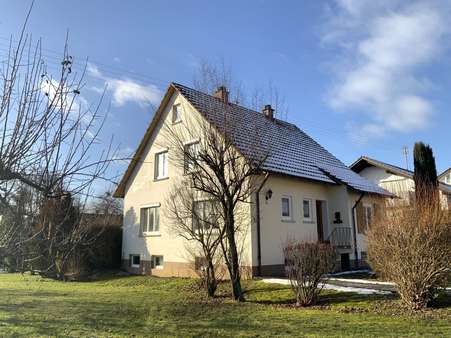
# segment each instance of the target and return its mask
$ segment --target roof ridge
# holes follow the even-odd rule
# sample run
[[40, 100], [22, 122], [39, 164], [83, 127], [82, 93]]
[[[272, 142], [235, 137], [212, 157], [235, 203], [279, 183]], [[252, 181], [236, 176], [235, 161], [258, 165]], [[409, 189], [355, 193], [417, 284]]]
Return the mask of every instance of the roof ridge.
[[[218, 98], [211, 94], [205, 92], [185, 85], [175, 82], [171, 82], [171, 85], [174, 85], [175, 88], [178, 89], [177, 86], [182, 87], [187, 89], [215, 99], [219, 99]], [[229, 100], [228, 104], [238, 107], [238, 108], [247, 110], [252, 113], [261, 115], [262, 113], [255, 110], [251, 108], [237, 103], [231, 102]], [[300, 128], [295, 124], [281, 119], [275, 118], [272, 120], [277, 123], [285, 124], [300, 130]]]

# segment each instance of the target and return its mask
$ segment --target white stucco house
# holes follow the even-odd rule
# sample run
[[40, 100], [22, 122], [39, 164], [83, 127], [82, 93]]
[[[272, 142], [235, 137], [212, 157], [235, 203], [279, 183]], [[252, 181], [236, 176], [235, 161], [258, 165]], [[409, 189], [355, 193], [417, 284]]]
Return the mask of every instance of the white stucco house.
[[[355, 172], [397, 196], [399, 198], [391, 200], [394, 202], [408, 204], [409, 204], [415, 195], [415, 186], [413, 178], [414, 173], [412, 171], [402, 168], [377, 160], [370, 158], [366, 156], [362, 156], [349, 167]], [[448, 170], [438, 176], [439, 182], [439, 193], [442, 206], [445, 209], [451, 210], [451, 185], [446, 184], [451, 181], [450, 177], [451, 171], [449, 168]]]
[[[364, 237], [357, 231], [366, 225], [356, 223], [357, 207], [377, 196], [392, 196], [389, 192], [355, 173], [295, 125], [275, 118], [271, 107], [267, 106], [263, 113], [229, 102], [227, 90], [223, 87], [212, 96], [173, 82], [168, 88], [134, 156], [114, 194], [124, 200], [123, 242], [122, 257], [124, 266], [129, 272], [162, 276], [189, 276], [193, 274], [193, 264], [187, 259], [184, 240], [170, 232], [165, 215], [165, 199], [173, 181], [184, 173], [170, 163], [171, 151], [161, 131], [165, 123], [176, 124], [178, 128], [197, 129], [190, 122], [189, 116], [197, 114], [220, 129], [225, 113], [227, 120], [234, 120], [233, 137], [234, 143], [243, 156], [252, 156], [250, 135], [257, 131], [264, 142], [271, 142], [271, 152], [263, 166], [264, 183], [248, 202], [247, 218], [241, 264], [249, 268], [253, 275], [280, 275], [284, 273], [283, 245], [288, 238], [313, 241], [329, 241], [338, 248], [341, 267], [345, 269], [366, 256]], [[372, 214], [368, 213], [364, 222], [369, 222]], [[187, 144], [195, 143], [196, 139], [186, 140]]]
[[446, 184], [451, 185], [451, 168], [449, 168], [446, 170], [438, 176], [439, 181], [440, 181]]

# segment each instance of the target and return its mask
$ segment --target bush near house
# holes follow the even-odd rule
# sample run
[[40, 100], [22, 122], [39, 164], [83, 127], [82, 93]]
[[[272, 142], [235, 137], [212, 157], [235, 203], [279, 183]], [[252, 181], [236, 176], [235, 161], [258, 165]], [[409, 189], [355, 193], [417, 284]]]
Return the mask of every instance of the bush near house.
[[285, 261], [285, 269], [293, 291], [296, 297], [296, 306], [308, 306], [315, 303], [320, 293], [325, 282], [325, 275], [333, 271], [336, 262], [337, 254], [333, 246], [327, 243], [313, 242], [305, 242], [289, 241], [283, 249]]

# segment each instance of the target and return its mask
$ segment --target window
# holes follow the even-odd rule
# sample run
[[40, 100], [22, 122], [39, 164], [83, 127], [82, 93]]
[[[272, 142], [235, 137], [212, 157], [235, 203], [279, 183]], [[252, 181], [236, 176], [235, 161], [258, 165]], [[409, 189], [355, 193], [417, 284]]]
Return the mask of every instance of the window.
[[370, 205], [365, 205], [363, 206], [364, 216], [364, 223], [366, 228], [368, 229], [368, 228], [371, 224], [373, 220], [373, 207]]
[[155, 155], [155, 179], [160, 179], [167, 178], [168, 170], [167, 156], [168, 152], [167, 151], [163, 151], [158, 153]]
[[180, 105], [174, 105], [172, 109], [172, 123], [182, 122], [181, 121], [181, 109]]
[[131, 267], [139, 268], [140, 266], [140, 255], [132, 254], [134, 255], [130, 255], [130, 263]]
[[312, 221], [312, 200], [310, 199], [303, 199], [303, 216], [304, 220]]
[[147, 207], [141, 208], [140, 220], [141, 230], [142, 234], [146, 234], [158, 232], [159, 230], [159, 206], [154, 206], [150, 207]]
[[200, 230], [207, 231], [211, 229], [219, 229], [218, 223], [219, 219], [217, 211], [217, 205], [214, 201], [210, 200], [204, 200], [202, 201], [194, 201], [193, 206], [193, 219], [192, 221], [193, 231], [198, 231]]
[[195, 169], [196, 163], [197, 158], [199, 150], [199, 142], [193, 142], [195, 143], [190, 143], [185, 145], [185, 150], [184, 169], [185, 173], [187, 173], [191, 172]]
[[163, 256], [152, 256], [151, 259], [151, 264], [153, 269], [163, 269]]
[[282, 219], [289, 220], [293, 219], [292, 218], [292, 204], [291, 197], [287, 196], [283, 197], [282, 197], [281, 201], [282, 209]]

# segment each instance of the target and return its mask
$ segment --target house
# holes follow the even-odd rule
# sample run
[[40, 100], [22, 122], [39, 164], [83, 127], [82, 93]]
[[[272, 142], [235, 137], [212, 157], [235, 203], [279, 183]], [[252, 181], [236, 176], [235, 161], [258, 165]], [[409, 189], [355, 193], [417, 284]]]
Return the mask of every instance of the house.
[[450, 168], [446, 170], [438, 176], [439, 181], [440, 181], [446, 184], [451, 185], [451, 166]]
[[[397, 196], [399, 198], [393, 200], [393, 203], [400, 203], [408, 205], [410, 204], [415, 195], [415, 186], [413, 178], [414, 173], [412, 171], [405, 169], [377, 160], [364, 156], [362, 156], [353, 163], [350, 167], [353, 171], [364, 177]], [[446, 180], [451, 170], [447, 170], [443, 174], [439, 176], [439, 193], [442, 206], [445, 209], [451, 210], [451, 185], [446, 184], [447, 180]]]
[[[275, 118], [271, 106], [266, 106], [263, 113], [229, 102], [227, 90], [223, 86], [212, 96], [176, 83], [172, 83], [168, 88], [134, 156], [113, 196], [124, 199], [123, 247], [122, 254], [124, 267], [132, 273], [149, 274], [160, 276], [189, 276], [193, 274], [193, 264], [187, 259], [185, 240], [171, 233], [165, 214], [165, 198], [174, 180], [184, 174], [181, 169], [171, 164], [171, 150], [162, 132], [164, 124], [177, 124], [179, 128], [187, 128], [194, 132], [198, 126], [190, 122], [190, 116], [199, 116], [219, 128], [227, 113], [227, 121], [234, 121], [233, 136], [234, 144], [244, 156], [252, 156], [252, 136], [257, 130], [263, 143], [271, 143], [271, 152], [263, 164], [264, 183], [248, 202], [245, 220], [241, 262], [254, 275], [279, 275], [284, 273], [283, 245], [289, 239], [331, 241], [338, 249], [343, 270], [366, 256], [361, 247], [361, 239], [356, 232], [355, 212], [358, 204], [375, 196], [390, 196], [388, 192], [377, 185], [355, 173], [295, 125]], [[195, 140], [186, 140], [187, 144], [192, 144]]]

